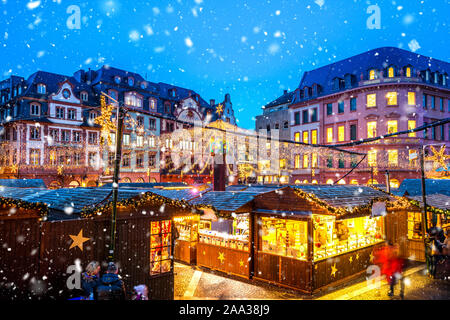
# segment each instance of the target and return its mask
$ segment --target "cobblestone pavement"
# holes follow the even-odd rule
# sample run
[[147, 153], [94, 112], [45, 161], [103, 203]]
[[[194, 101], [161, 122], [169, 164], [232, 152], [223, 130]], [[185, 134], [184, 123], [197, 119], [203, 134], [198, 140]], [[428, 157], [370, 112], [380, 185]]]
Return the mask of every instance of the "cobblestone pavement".
[[[298, 292], [262, 282], [255, 282], [202, 268], [175, 263], [175, 299], [204, 299], [236, 300], [243, 299], [250, 300], [254, 299], [263, 300], [267, 299], [272, 300], [312, 299], [331, 300], [398, 300], [399, 287], [395, 288], [395, 297], [386, 296], [389, 288], [385, 281], [381, 281], [379, 287], [368, 285], [364, 275], [341, 286], [327, 289], [327, 291], [313, 296], [302, 294]], [[450, 280], [436, 280], [428, 278], [424, 273], [424, 265], [416, 264], [405, 270], [405, 300], [450, 300]]]

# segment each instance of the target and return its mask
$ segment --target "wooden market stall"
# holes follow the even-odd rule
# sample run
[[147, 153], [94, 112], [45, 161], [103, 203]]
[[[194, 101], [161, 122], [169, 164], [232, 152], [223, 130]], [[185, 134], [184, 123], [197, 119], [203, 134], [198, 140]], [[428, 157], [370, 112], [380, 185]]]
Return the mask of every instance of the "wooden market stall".
[[252, 229], [250, 215], [252, 208], [252, 202], [257, 192], [236, 192], [220, 191], [206, 193], [201, 197], [192, 200], [189, 202], [200, 206], [205, 213], [200, 219], [198, 231], [199, 237], [197, 248], [197, 265], [222, 272], [247, 278], [250, 277], [252, 249], [250, 241], [252, 238]]
[[[99, 261], [104, 267], [109, 253], [111, 218], [110, 190], [97, 188], [55, 189], [41, 196], [52, 208], [46, 220], [38, 223], [39, 232], [33, 248], [37, 248], [38, 265], [32, 270], [39, 280], [37, 285], [29, 287], [38, 287], [41, 292], [32, 292], [33, 296], [39, 295], [46, 298], [63, 299], [79, 294], [79, 291], [68, 288], [67, 284], [71, 274], [70, 267], [78, 265], [84, 268], [91, 260]], [[126, 190], [119, 190], [119, 196], [116, 231], [116, 250], [114, 260], [118, 266], [129, 295], [135, 285], [144, 284], [149, 287], [149, 299], [174, 299], [173, 247], [173, 217], [197, 213], [196, 208], [185, 201], [174, 200], [149, 192]], [[23, 277], [22, 272], [15, 277]]]
[[[255, 197], [253, 215], [255, 254], [254, 278], [311, 294], [330, 285], [335, 285], [365, 272], [373, 256], [373, 251], [383, 243], [385, 238], [385, 225], [384, 216], [377, 211], [385, 212], [385, 203], [389, 200], [383, 192], [362, 186], [301, 185], [303, 186], [287, 187], [260, 195]], [[373, 210], [374, 207], [382, 210]]]

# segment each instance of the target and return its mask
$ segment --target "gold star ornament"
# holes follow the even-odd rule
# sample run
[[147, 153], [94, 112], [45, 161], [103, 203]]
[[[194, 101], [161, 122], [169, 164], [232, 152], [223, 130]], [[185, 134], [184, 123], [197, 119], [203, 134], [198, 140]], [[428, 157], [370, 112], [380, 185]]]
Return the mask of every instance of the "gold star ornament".
[[336, 264], [334, 264], [331, 268], [331, 274], [334, 278], [336, 276], [337, 268], [336, 269]]
[[445, 155], [445, 153], [446, 145], [442, 145], [438, 152], [434, 147], [435, 146], [430, 146], [431, 150], [434, 154], [431, 156], [426, 157], [425, 160], [429, 161], [433, 161], [433, 170], [438, 169], [436, 168], [442, 167], [446, 172], [448, 168], [445, 160], [450, 159], [450, 155]]
[[75, 247], [79, 247], [80, 250], [83, 251], [83, 243], [91, 239], [89, 238], [83, 237], [83, 230], [82, 228], [78, 234], [79, 235], [69, 235], [73, 242], [70, 247], [69, 250]]
[[219, 114], [217, 115], [221, 116], [223, 112], [223, 108], [222, 104], [218, 104], [218, 106], [216, 108], [216, 114]]
[[218, 258], [221, 262], [222, 263], [223, 263], [225, 259], [224, 254], [223, 252], [219, 252], [219, 254]]

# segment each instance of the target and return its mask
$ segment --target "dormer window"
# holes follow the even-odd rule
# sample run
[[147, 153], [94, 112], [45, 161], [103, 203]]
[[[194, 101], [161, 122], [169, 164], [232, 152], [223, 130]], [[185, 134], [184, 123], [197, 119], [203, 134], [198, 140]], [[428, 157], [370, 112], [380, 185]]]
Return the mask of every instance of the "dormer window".
[[40, 116], [40, 105], [36, 103], [31, 103], [30, 108], [30, 115], [35, 116]]
[[406, 77], [410, 78], [412, 74], [412, 70], [411, 67], [407, 67], [406, 70]]
[[446, 86], [447, 84], [447, 76], [448, 75], [444, 74], [442, 76], [442, 85]]
[[120, 84], [121, 82], [121, 78], [119, 76], [115, 76], [114, 78], [114, 82], [117, 84]]
[[394, 69], [393, 67], [389, 67], [387, 71], [388, 71], [388, 76], [389, 78], [393, 78], [394, 76]]
[[71, 94], [69, 90], [68, 89], [64, 89], [62, 92], [63, 97], [66, 99], [67, 99], [69, 98]]
[[46, 92], [46, 85], [44, 84], [38, 84], [37, 87], [37, 92], [41, 94], [45, 94]]
[[21, 95], [22, 91], [22, 87], [20, 86], [18, 86], [18, 95]]
[[134, 92], [129, 92], [125, 93], [125, 104], [131, 106], [138, 107], [142, 107], [142, 98]]
[[142, 89], [146, 89], [147, 88], [147, 84], [145, 81], [140, 83], [142, 84], [140, 85]]
[[88, 101], [88, 93], [83, 91], [83, 92], [80, 93], [80, 97], [82, 101]]
[[152, 98], [151, 98], [149, 100], [149, 108], [152, 110], [156, 110], [156, 104], [157, 106], [156, 99]]
[[369, 72], [369, 80], [375, 80], [376, 78], [376, 71], [375, 69], [371, 69]]
[[89, 119], [93, 121], [94, 120], [96, 119], [97, 115], [97, 113], [95, 112], [90, 112], [89, 115]]
[[133, 86], [134, 84], [134, 78], [130, 77], [128, 79], [128, 84], [129, 86]]
[[176, 92], [175, 89], [170, 89], [170, 94], [173, 98], [174, 97], [176, 96]]
[[434, 75], [434, 83], [437, 84], [438, 84], [439, 80], [438, 82], [439, 76], [438, 72], [435, 72]]
[[425, 72], [425, 80], [428, 82], [430, 79], [430, 72], [431, 71], [427, 70]]
[[171, 106], [170, 103], [166, 103], [164, 106], [164, 112], [168, 114], [170, 114], [171, 110]]

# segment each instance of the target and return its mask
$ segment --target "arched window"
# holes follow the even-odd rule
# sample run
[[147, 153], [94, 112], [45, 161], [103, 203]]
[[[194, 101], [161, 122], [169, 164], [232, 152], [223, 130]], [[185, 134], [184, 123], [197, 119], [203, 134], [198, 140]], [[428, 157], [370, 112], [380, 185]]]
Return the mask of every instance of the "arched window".
[[128, 80], [128, 84], [129, 86], [133, 86], [134, 84], [134, 78], [133, 77], [129, 77]]
[[371, 69], [369, 72], [369, 80], [373, 80], [376, 79], [376, 71], [375, 69]]
[[295, 180], [295, 184], [297, 185], [301, 183], [300, 180]]
[[331, 185], [335, 182], [331, 179], [328, 179], [326, 182], [326, 184], [331, 184]]
[[88, 101], [88, 93], [84, 91], [80, 93], [80, 97], [82, 101]]
[[412, 71], [411, 67], [406, 67], [406, 77], [411, 77], [412, 73]]
[[313, 179], [311, 183], [314, 184], [318, 184], [318, 181], [314, 179], [314, 181]]
[[41, 94], [45, 94], [46, 92], [46, 85], [44, 84], [38, 84], [37, 87], [37, 92]]
[[388, 70], [388, 76], [389, 78], [393, 78], [394, 76], [394, 69], [393, 67], [389, 67]]
[[341, 179], [338, 183], [338, 184], [343, 185], [347, 184], [346, 183], [344, 179]]
[[303, 180], [304, 185], [305, 184], [308, 184], [308, 180], [304, 179], [306, 180]]
[[395, 179], [390, 179], [390, 187], [393, 188], [399, 188], [400, 183], [399, 180]]
[[373, 179], [369, 179], [367, 183], [369, 185], [374, 184], [376, 184], [374, 185], [379, 184], [377, 180], [375, 179], [371, 180]]
[[358, 180], [354, 179], [353, 178], [350, 182], [350, 184], [358, 185]]

